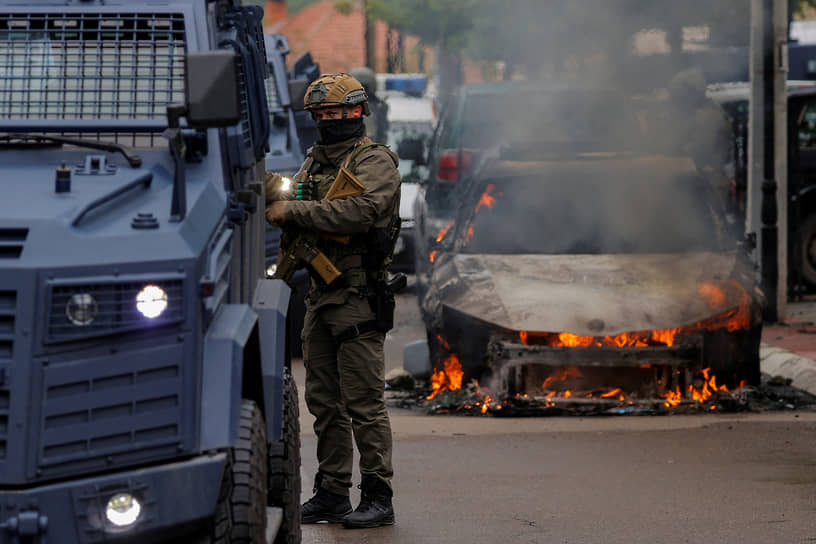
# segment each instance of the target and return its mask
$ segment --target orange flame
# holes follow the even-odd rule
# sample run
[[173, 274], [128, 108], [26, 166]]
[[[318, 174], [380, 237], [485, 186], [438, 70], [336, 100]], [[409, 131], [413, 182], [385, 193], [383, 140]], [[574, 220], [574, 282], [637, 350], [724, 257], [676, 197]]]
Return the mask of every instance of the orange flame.
[[432, 390], [431, 394], [426, 397], [427, 401], [433, 399], [440, 393], [444, 391], [453, 391], [461, 389], [464, 374], [462, 367], [456, 354], [450, 354], [443, 362], [443, 370], [434, 370], [431, 380]]
[[[475, 212], [478, 213], [482, 207], [486, 207], [490, 209], [494, 206], [496, 202], [496, 198], [490, 194], [495, 190], [495, 184], [488, 184], [484, 192], [481, 196], [479, 201], [475, 209]], [[498, 194], [501, 196], [501, 193]]]
[[550, 389], [553, 384], [566, 381], [570, 378], [581, 378], [583, 376], [578, 367], [572, 366], [567, 366], [563, 367], [559, 367], [553, 370], [552, 374], [542, 383], [542, 389]]
[[621, 391], [621, 390], [622, 389], [618, 388], [601, 395], [602, 398], [610, 398], [615, 396], [622, 392]]
[[[613, 336], [581, 336], [566, 332], [556, 333], [538, 333], [527, 331], [519, 331], [519, 339], [523, 345], [542, 344], [554, 347], [628, 347], [673, 346], [678, 335], [688, 335], [696, 331], [726, 329], [731, 332], [749, 328], [751, 324], [751, 297], [741, 284], [731, 279], [726, 286], [738, 301], [738, 306], [715, 317], [685, 327], [623, 333]], [[724, 305], [727, 299], [725, 292], [711, 282], [700, 284], [698, 291], [701, 297], [706, 300], [711, 308], [715, 309]]]
[[[716, 376], [710, 374], [712, 369], [706, 368], [701, 371], [703, 380], [703, 385], [699, 388], [692, 385], [687, 385], [687, 394], [684, 395], [679, 386], [676, 386], [674, 390], [668, 390], [663, 397], [666, 402], [664, 403], [666, 407], [673, 407], [678, 405], [686, 398], [701, 404], [706, 402], [719, 392], [731, 392], [725, 385], [717, 385]], [[748, 382], [744, 380], [739, 383], [738, 388], [744, 387]], [[713, 406], [709, 409], [713, 410], [717, 408]]]
[[429, 257], [429, 261], [432, 263], [434, 263], [436, 259], [438, 253], [437, 250], [433, 250], [430, 254]]
[[436, 338], [444, 350], [448, 351], [448, 353], [451, 349], [449, 344], [445, 338], [441, 335], [437, 335]]
[[454, 224], [454, 222], [450, 222], [447, 226], [440, 230], [435, 240], [439, 244], [445, 237]]
[[698, 295], [708, 303], [710, 309], [714, 310], [723, 306], [726, 301], [726, 294], [717, 286], [711, 282], [704, 282], [698, 286]]

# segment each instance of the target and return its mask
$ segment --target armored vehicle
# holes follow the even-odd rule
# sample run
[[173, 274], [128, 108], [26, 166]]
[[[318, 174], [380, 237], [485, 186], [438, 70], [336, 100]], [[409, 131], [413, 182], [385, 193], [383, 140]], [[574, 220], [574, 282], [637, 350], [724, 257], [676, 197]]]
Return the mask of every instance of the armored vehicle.
[[285, 331], [289, 289], [281, 282], [264, 279], [263, 177], [271, 123], [265, 88], [268, 70], [261, 24], [262, 10], [233, 0], [48, 0], [25, 5], [15, 0], [0, 0], [0, 161], [5, 195], [0, 200], [0, 543], [193, 542], [299, 542], [299, 437], [296, 389], [290, 373]]
[[[313, 146], [317, 137], [315, 125], [309, 114], [303, 108], [303, 96], [309, 84], [320, 75], [320, 69], [308, 52], [294, 62], [292, 70], [287, 73], [286, 60], [290, 50], [287, 38], [280, 34], [265, 34], [265, 42], [269, 75], [266, 86], [271, 123], [269, 146], [266, 157], [266, 170], [290, 177], [297, 172], [305, 158], [305, 150]], [[309, 278], [305, 268], [297, 271], [288, 284], [292, 290], [288, 312], [288, 339], [291, 355], [298, 358], [302, 355], [301, 333], [305, 316], [305, 298], [309, 285]], [[268, 278], [276, 272], [281, 229], [268, 225], [266, 239], [266, 268]]]

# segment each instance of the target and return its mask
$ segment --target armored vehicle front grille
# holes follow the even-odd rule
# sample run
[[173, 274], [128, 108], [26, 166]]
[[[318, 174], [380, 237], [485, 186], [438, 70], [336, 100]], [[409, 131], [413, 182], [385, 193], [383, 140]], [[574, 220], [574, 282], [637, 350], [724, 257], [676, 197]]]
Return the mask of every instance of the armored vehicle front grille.
[[11, 360], [13, 355], [14, 331], [16, 303], [16, 293], [13, 291], [0, 291], [0, 363]]
[[29, 120], [164, 120], [167, 104], [184, 102], [184, 61], [186, 53], [184, 15], [168, 13], [0, 13], [0, 119]]
[[[52, 343], [81, 339], [136, 330], [141, 330], [180, 322], [184, 318], [183, 280], [164, 280], [162, 281], [115, 283], [111, 282], [105, 283], [65, 285], [55, 284], [51, 285], [51, 304], [48, 328], [47, 342]], [[137, 295], [148, 285], [159, 286], [167, 295], [167, 308], [157, 317], [149, 318], [142, 314], [137, 307]], [[86, 309], [72, 319], [69, 305], [83, 304]]]
[[16, 299], [16, 291], [0, 291], [0, 460], [6, 460], [8, 433], [10, 402], [10, 393], [8, 389], [9, 369], [13, 353], [13, 348], [15, 325]]
[[174, 453], [181, 442], [184, 424], [183, 407], [183, 354], [181, 344], [170, 344], [164, 346], [87, 359], [50, 364], [43, 369], [43, 404], [39, 445], [39, 465], [47, 477], [68, 470], [80, 470], [132, 456], [163, 456]]
[[23, 245], [27, 237], [28, 229], [20, 228], [5, 228], [0, 230], [0, 259], [15, 259], [21, 256], [23, 249]]

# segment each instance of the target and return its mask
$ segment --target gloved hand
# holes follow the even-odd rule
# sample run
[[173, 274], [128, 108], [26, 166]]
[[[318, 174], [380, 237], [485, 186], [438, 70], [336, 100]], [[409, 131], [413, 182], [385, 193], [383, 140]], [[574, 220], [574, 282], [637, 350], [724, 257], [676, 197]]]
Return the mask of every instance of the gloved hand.
[[284, 200], [288, 200], [292, 198], [292, 179], [283, 177], [280, 174], [267, 172], [265, 178], [265, 201], [266, 205], [270, 205], [272, 202]]
[[266, 207], [265, 214], [266, 219], [272, 226], [280, 227], [284, 224], [287, 204], [287, 201], [274, 201]]

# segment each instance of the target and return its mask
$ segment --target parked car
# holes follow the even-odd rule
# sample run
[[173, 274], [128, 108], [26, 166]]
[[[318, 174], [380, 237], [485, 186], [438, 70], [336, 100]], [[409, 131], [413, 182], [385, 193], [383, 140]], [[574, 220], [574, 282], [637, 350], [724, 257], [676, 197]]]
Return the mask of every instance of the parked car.
[[388, 146], [397, 153], [400, 159], [399, 170], [402, 179], [400, 208], [399, 212], [402, 220], [401, 231], [394, 252], [394, 259], [391, 267], [393, 271], [413, 273], [414, 269], [414, 250], [415, 224], [413, 212], [414, 203], [419, 189], [419, 182], [427, 177], [428, 171], [425, 150], [433, 134], [436, 118], [432, 101], [427, 98], [412, 96], [391, 91], [387, 93], [385, 99], [388, 105]]
[[[789, 81], [787, 86], [788, 104], [788, 222], [788, 265], [790, 290], [793, 294], [816, 290], [816, 83], [808, 81]], [[741, 206], [745, 205], [748, 170], [748, 126], [750, 83], [732, 83], [709, 86], [709, 97], [720, 104], [732, 119], [735, 198]]]
[[[690, 158], [630, 153], [572, 153], [542, 158], [538, 153], [509, 149], [484, 163], [466, 180], [455, 224], [442, 239], [429, 272], [430, 281], [421, 307], [436, 368], [450, 370], [460, 365], [463, 380], [475, 378], [505, 395], [570, 395], [578, 391], [587, 398], [687, 398], [702, 378], [730, 388], [759, 381], [759, 350], [763, 299], [757, 287], [751, 263], [726, 226], [723, 203], [712, 184], [700, 176]], [[559, 389], [559, 382], [571, 384]]]

